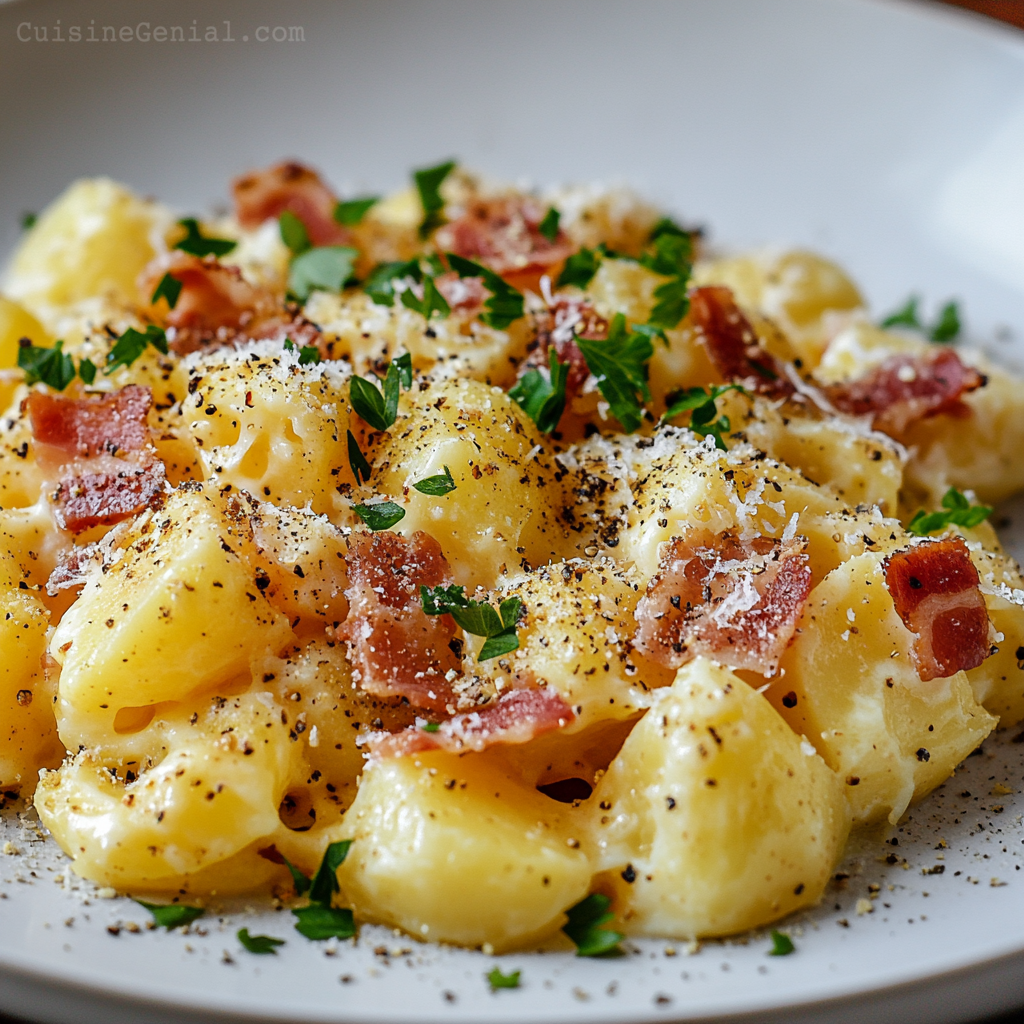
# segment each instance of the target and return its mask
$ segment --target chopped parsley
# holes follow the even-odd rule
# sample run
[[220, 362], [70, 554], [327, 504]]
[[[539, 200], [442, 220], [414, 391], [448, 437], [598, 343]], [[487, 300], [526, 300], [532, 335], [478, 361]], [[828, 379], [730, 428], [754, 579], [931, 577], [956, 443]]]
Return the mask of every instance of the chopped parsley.
[[281, 854], [281, 858], [291, 875], [297, 895], [302, 895], [308, 891], [310, 887], [310, 879], [301, 871], [296, 867], [285, 857]]
[[451, 311], [448, 302], [437, 288], [433, 278], [425, 275], [422, 282], [423, 295], [421, 299], [417, 298], [411, 289], [407, 289], [401, 293], [402, 304], [408, 308], [423, 315], [427, 320], [436, 315], [443, 319], [448, 317]]
[[577, 948], [577, 956], [592, 957], [621, 954], [619, 944], [624, 937], [621, 933], [603, 927], [614, 920], [614, 914], [608, 911], [611, 901], [607, 896], [595, 893], [590, 895], [567, 911], [568, 920], [561, 930], [573, 941]]
[[168, 348], [165, 331], [153, 325], [147, 325], [144, 331], [139, 331], [134, 328], [129, 328], [120, 335], [107, 355], [104, 373], [108, 376], [121, 366], [130, 367], [150, 345], [163, 354], [167, 354]]
[[520, 987], [520, 981], [521, 971], [517, 970], [504, 975], [498, 967], [494, 967], [486, 976], [492, 992], [501, 989], [515, 989]]
[[596, 251], [585, 247], [568, 257], [556, 284], [557, 289], [571, 284], [585, 290], [594, 277], [600, 265], [600, 256]]
[[417, 282], [422, 281], [423, 273], [418, 261], [414, 260], [400, 262], [389, 262], [378, 264], [364, 281], [363, 288], [372, 301], [379, 305], [393, 306], [395, 293], [394, 282], [398, 280], [411, 279]]
[[219, 258], [235, 249], [238, 243], [233, 240], [202, 236], [198, 221], [194, 218], [182, 218], [177, 223], [186, 229], [186, 236], [174, 246], [174, 248], [199, 257], [214, 256]]
[[408, 380], [407, 388], [411, 386], [411, 356], [407, 353], [390, 363], [380, 390], [374, 383], [354, 374], [350, 383], [350, 401], [354, 410], [366, 422], [376, 430], [387, 431], [396, 421], [399, 398], [400, 386]]
[[412, 389], [413, 370], [411, 353], [405, 352], [393, 359], [391, 363], [397, 367], [401, 385], [407, 390]]
[[371, 467], [359, 447], [356, 439], [351, 430], [347, 430], [347, 445], [350, 467], [357, 483], [365, 483], [369, 481], [371, 474]]
[[38, 219], [38, 214], [31, 212], [26, 212], [22, 215], [20, 223], [22, 230], [27, 231], [34, 227]]
[[648, 319], [649, 325], [660, 330], [674, 329], [686, 314], [689, 308], [688, 284], [692, 267], [692, 246], [690, 236], [686, 233], [679, 234], [672, 231], [664, 230], [653, 238], [654, 251], [640, 257], [641, 264], [656, 273], [669, 277], [668, 281], [656, 288], [654, 292], [655, 304]]
[[372, 196], [352, 199], [345, 201], [340, 201], [336, 204], [333, 215], [335, 221], [345, 226], [352, 227], [358, 225], [372, 206], [379, 202], [380, 196]]
[[722, 386], [713, 386], [708, 389], [697, 387], [685, 389], [672, 396], [662, 420], [667, 421], [686, 411], [691, 411], [690, 429], [702, 436], [713, 436], [719, 449], [727, 450], [722, 435], [731, 429], [728, 416], [722, 416], [716, 420], [717, 413], [716, 400], [731, 389], [746, 393], [741, 385], [731, 384]]
[[466, 599], [464, 587], [456, 585], [429, 588], [421, 585], [420, 589], [422, 608], [427, 615], [451, 614], [456, 623], [467, 633], [487, 638], [477, 657], [477, 661], [483, 661], [509, 653], [517, 649], [519, 644], [516, 628], [521, 613], [522, 603], [518, 596], [501, 601], [498, 611], [487, 602]]
[[922, 330], [923, 326], [919, 318], [918, 311], [919, 299], [915, 296], [910, 296], [904, 305], [881, 320], [878, 326], [885, 328], [904, 326], [916, 330]]
[[649, 332], [628, 329], [624, 315], [620, 313], [614, 317], [606, 341], [593, 341], [577, 338], [576, 342], [584, 357], [590, 372], [595, 376], [600, 391], [609, 404], [611, 413], [622, 425], [625, 433], [631, 433], [639, 427], [642, 420], [642, 400], [651, 400], [648, 385], [648, 362], [653, 354], [653, 346]]
[[541, 433], [549, 433], [557, 427], [566, 404], [566, 387], [570, 363], [560, 363], [553, 347], [549, 352], [549, 376], [545, 377], [538, 369], [530, 368], [508, 393], [534, 422]]
[[669, 217], [662, 217], [654, 226], [651, 231], [649, 237], [649, 241], [654, 242], [660, 237], [664, 235], [673, 235], [685, 237], [690, 240], [691, 233], [679, 225]]
[[98, 369], [87, 357], [80, 360], [78, 367], [78, 375], [86, 385], [92, 385], [95, 380]]
[[242, 928], [236, 934], [238, 941], [248, 952], [259, 955], [268, 954], [276, 955], [276, 947], [286, 944], [284, 940], [264, 935], [250, 935], [247, 928]]
[[436, 722], [427, 722], [422, 725], [422, 731], [429, 733], [434, 733], [438, 732], [440, 728], [440, 724]]
[[455, 490], [456, 485], [448, 466], [444, 465], [444, 473], [428, 477], [413, 484], [414, 489], [423, 494], [434, 496], [443, 496]]
[[313, 290], [340, 292], [352, 275], [352, 267], [359, 250], [343, 246], [325, 246], [310, 248], [293, 257], [289, 266], [288, 291], [298, 301], [305, 302]]
[[175, 278], [169, 273], [165, 273], [158, 284], [151, 297], [151, 304], [156, 304], [160, 298], [164, 298], [167, 302], [169, 308], [174, 310], [182, 289], [182, 282]]
[[919, 510], [911, 520], [907, 527], [908, 531], [916, 536], [923, 537], [940, 530], [951, 524], [969, 528], [977, 526], [992, 514], [993, 508], [982, 505], [972, 505], [966, 497], [952, 486], [941, 499], [942, 510], [930, 512]]
[[305, 225], [301, 219], [289, 210], [284, 210], [279, 217], [279, 230], [281, 239], [293, 255], [298, 255], [313, 247]]
[[937, 320], [929, 332], [929, 336], [932, 341], [942, 344], [954, 341], [959, 335], [961, 331], [961, 324], [958, 304], [954, 301], [949, 301], [941, 309]]
[[[315, 346], [306, 345], [298, 349], [299, 355], [298, 361], [299, 365], [303, 365], [317, 364], [321, 361], [319, 349]], [[296, 347], [290, 338], [285, 338], [283, 346], [286, 351], [296, 351]]]
[[313, 877], [309, 892], [309, 898], [313, 902], [329, 905], [334, 895], [339, 889], [336, 873], [345, 860], [352, 844], [352, 840], [345, 840], [329, 844], [316, 873]]
[[455, 167], [455, 161], [447, 161], [439, 165], [414, 171], [413, 178], [418, 191], [424, 216], [419, 229], [420, 238], [427, 238], [431, 232], [443, 223], [444, 200], [440, 193], [440, 186]]
[[544, 217], [538, 226], [538, 229], [541, 235], [550, 242], [554, 242], [559, 232], [560, 224], [560, 212], [553, 207], [549, 207]]
[[924, 324], [918, 310], [919, 300], [917, 296], [910, 296], [904, 305], [881, 320], [879, 325], [883, 328], [904, 327], [926, 334], [932, 341], [942, 344], [953, 342], [960, 334], [962, 328], [958, 304], [954, 301], [950, 301], [943, 305], [934, 324], [930, 328]]
[[508, 284], [497, 273], [478, 263], [452, 253], [446, 253], [446, 258], [450, 267], [462, 278], [480, 277], [485, 287], [491, 292], [491, 296], [485, 303], [486, 312], [478, 318], [485, 324], [499, 330], [504, 330], [513, 322], [523, 316], [524, 310], [523, 294]]
[[58, 391], [63, 391], [72, 381], [76, 374], [74, 362], [71, 356], [63, 353], [63, 340], [56, 341], [53, 348], [36, 347], [26, 338], [22, 338], [19, 343], [16, 365], [25, 371], [27, 384], [41, 382]]
[[774, 956], [784, 956], [795, 952], [795, 947], [791, 939], [788, 934], [772, 929], [770, 934], [772, 942], [772, 946], [767, 955]]
[[320, 940], [334, 937], [343, 939], [352, 937], [356, 934], [352, 910], [332, 907], [333, 896], [339, 891], [336, 872], [346, 858], [352, 841], [346, 840], [330, 844], [325, 852], [320, 865], [309, 886], [308, 892], [310, 904], [305, 907], [293, 909], [292, 914], [297, 919], [296, 930], [306, 938]]
[[133, 900], [150, 912], [157, 926], [171, 929], [188, 924], [202, 916], [205, 912], [205, 908], [190, 906], [182, 904], [170, 904], [166, 905], [149, 903], [138, 899]]
[[353, 505], [353, 509], [373, 533], [386, 530], [393, 526], [404, 518], [405, 510], [400, 506], [389, 500], [367, 504]]

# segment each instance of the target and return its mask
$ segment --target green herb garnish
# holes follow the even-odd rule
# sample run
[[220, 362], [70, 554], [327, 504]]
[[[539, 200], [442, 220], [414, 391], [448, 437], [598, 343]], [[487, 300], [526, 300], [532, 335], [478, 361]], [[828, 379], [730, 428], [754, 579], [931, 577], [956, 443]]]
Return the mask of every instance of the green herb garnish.
[[248, 952], [259, 955], [268, 954], [276, 954], [276, 947], [286, 944], [284, 940], [262, 935], [250, 935], [247, 928], [242, 928], [236, 934], [238, 941]]
[[560, 212], [553, 207], [549, 207], [544, 217], [538, 226], [538, 229], [541, 235], [550, 242], [554, 242], [559, 232], [560, 222]]
[[419, 194], [424, 216], [419, 229], [420, 238], [425, 238], [443, 222], [444, 201], [440, 193], [440, 186], [456, 165], [455, 161], [448, 161], [436, 166], [414, 171], [413, 178]]
[[429, 276], [425, 276], [422, 281], [423, 294], [422, 299], [417, 298], [411, 289], [407, 289], [401, 293], [401, 300], [403, 305], [412, 310], [421, 314], [428, 320], [435, 315], [443, 319], [448, 317], [451, 311], [448, 302], [437, 288], [433, 278]]
[[393, 359], [391, 364], [397, 367], [401, 385], [407, 390], [411, 389], [413, 377], [412, 358], [410, 353], [406, 352]]
[[418, 282], [423, 280], [422, 268], [417, 260], [401, 262], [390, 262], [379, 264], [373, 269], [363, 284], [363, 289], [373, 302], [379, 305], [392, 306], [394, 302], [394, 281], [408, 278]]
[[934, 342], [942, 344], [954, 341], [959, 335], [961, 331], [961, 324], [958, 304], [954, 301], [949, 301], [942, 308], [939, 313], [938, 319], [929, 332], [930, 339]]
[[335, 221], [345, 226], [351, 227], [359, 224], [371, 207], [379, 201], [379, 196], [358, 198], [345, 201], [340, 201], [336, 204], [333, 215]]
[[903, 326], [918, 330], [923, 329], [918, 313], [918, 307], [919, 299], [915, 296], [910, 296], [904, 305], [881, 320], [879, 326], [883, 328], [888, 328], [896, 326]]
[[951, 524], [969, 528], [977, 526], [991, 515], [993, 511], [991, 507], [980, 505], [972, 505], [965, 496], [952, 486], [941, 499], [942, 510], [930, 512], [919, 510], [911, 520], [907, 527], [910, 533], [922, 537], [938, 531]]
[[291, 875], [296, 892], [299, 896], [305, 893], [309, 890], [310, 884], [310, 878], [294, 865], [282, 854], [281, 859]]
[[491, 296], [485, 303], [486, 312], [478, 318], [485, 324], [499, 330], [504, 330], [513, 322], [524, 315], [524, 301], [522, 293], [509, 285], [496, 273], [483, 265], [452, 253], [446, 253], [446, 258], [450, 267], [462, 278], [480, 277], [485, 287], [491, 292]]
[[26, 338], [22, 338], [19, 343], [16, 365], [25, 371], [27, 384], [41, 382], [58, 391], [63, 391], [73, 380], [76, 372], [74, 362], [71, 356], [63, 353], [63, 340], [56, 341], [53, 348], [36, 347]]
[[339, 293], [352, 275], [353, 264], [359, 250], [343, 246], [312, 247], [293, 257], [289, 267], [288, 292], [299, 301], [305, 302], [314, 289]]
[[339, 887], [336, 874], [338, 869], [345, 860], [352, 844], [352, 840], [343, 840], [328, 845], [317, 871], [312, 880], [309, 892], [309, 898], [313, 902], [329, 905], [334, 894], [339, 891]]
[[708, 389], [697, 387], [688, 388], [674, 395], [662, 419], [667, 421], [686, 411], [691, 411], [690, 429], [702, 436], [713, 436], [719, 449], [726, 450], [722, 435], [731, 429], [728, 417], [724, 416], [716, 420], [717, 411], [716, 400], [728, 391], [735, 390], [746, 394], [746, 389], [736, 384], [713, 386]]
[[507, 975], [503, 974], [498, 967], [494, 967], [486, 976], [492, 992], [501, 989], [515, 989], [520, 987], [520, 981], [521, 971], [518, 970], [511, 972]]
[[389, 500], [370, 504], [359, 504], [353, 506], [353, 510], [374, 533], [388, 529], [403, 519], [405, 515], [405, 510], [395, 503]]
[[620, 954], [619, 944], [624, 937], [621, 933], [602, 927], [614, 920], [614, 914], [608, 911], [611, 901], [607, 896], [595, 893], [590, 895], [567, 911], [568, 920], [561, 930], [573, 941], [577, 948], [577, 956], [593, 957]]
[[772, 929], [770, 934], [772, 942], [772, 948], [767, 954], [771, 956], [783, 956], [791, 954], [795, 951], [795, 947], [788, 934]]
[[346, 858], [352, 841], [346, 840], [328, 845], [320, 865], [309, 886], [310, 906], [291, 910], [297, 921], [296, 930], [309, 939], [318, 940], [334, 937], [345, 939], [356, 935], [352, 910], [331, 906], [334, 895], [339, 891], [336, 872]]
[[654, 242], [663, 235], [672, 235], [681, 236], [691, 239], [692, 245], [691, 233], [679, 225], [669, 217], [662, 217], [655, 225], [652, 229], [649, 236], [649, 241]]
[[414, 489], [424, 494], [434, 496], [443, 496], [455, 490], [456, 485], [448, 466], [444, 464], [444, 473], [428, 477], [413, 484]]
[[186, 229], [186, 237], [177, 243], [174, 248], [199, 257], [203, 257], [212, 255], [219, 258], [236, 248], [237, 242], [233, 240], [202, 236], [198, 221], [194, 218], [182, 218], [177, 223]]
[[560, 362], [553, 347], [549, 352], [549, 377], [545, 377], [539, 370], [531, 367], [508, 393], [534, 422], [541, 433], [549, 433], [557, 427], [565, 408], [569, 363]]
[[171, 929], [188, 924], [202, 916], [205, 912], [205, 908], [190, 906], [182, 904], [171, 904], [165, 905], [149, 903], [138, 899], [133, 900], [151, 913], [157, 926]]
[[600, 265], [600, 255], [594, 250], [582, 247], [579, 251], [569, 256], [559, 277], [556, 284], [557, 289], [569, 285], [573, 285], [583, 289], [587, 287], [595, 275]]
[[347, 430], [347, 445], [350, 467], [357, 483], [365, 483], [369, 481], [371, 474], [371, 467], [359, 447], [356, 439], [351, 430]]
[[299, 350], [298, 364], [303, 366], [313, 364], [317, 364], [321, 361], [319, 349], [315, 346], [302, 346]]
[[654, 292], [655, 304], [648, 319], [648, 325], [661, 330], [675, 329], [689, 309], [688, 285], [692, 266], [692, 246], [689, 234], [665, 230], [653, 238], [654, 252], [644, 254], [640, 259], [641, 264], [656, 273], [669, 277], [669, 281], [657, 287]]
[[516, 629], [522, 606], [521, 600], [516, 596], [502, 601], [498, 610], [486, 602], [466, 599], [464, 587], [456, 585], [430, 588], [421, 585], [420, 589], [422, 608], [427, 615], [451, 614], [456, 623], [467, 633], [487, 638], [477, 657], [477, 661], [483, 661], [509, 653], [517, 649], [519, 645]]
[[98, 369], [87, 357], [80, 360], [78, 367], [78, 375], [86, 385], [92, 385], [97, 375]]
[[158, 284], [151, 297], [151, 304], [155, 304], [160, 298], [164, 298], [167, 302], [169, 308], [174, 310], [182, 289], [182, 282], [175, 278], [169, 273], [165, 273]]
[[627, 327], [624, 315], [620, 313], [614, 317], [606, 341], [593, 341], [577, 338], [576, 342], [584, 357], [591, 373], [595, 376], [600, 391], [609, 404], [611, 413], [622, 425], [626, 434], [635, 431], [642, 421], [642, 400], [651, 400], [648, 385], [648, 362], [653, 354], [653, 346], [649, 332], [630, 331]]
[[22, 230], [27, 231], [34, 227], [38, 219], [38, 214], [31, 212], [25, 212], [22, 216], [20, 222]]
[[421, 727], [423, 732], [433, 733], [438, 732], [440, 728], [440, 724], [436, 722], [427, 722]]
[[[407, 387], [411, 387], [411, 358], [407, 354], [391, 362], [380, 389], [373, 383], [354, 374], [350, 383], [350, 401], [355, 411], [371, 426], [380, 431], [387, 431], [396, 421], [399, 398], [400, 386], [406, 379], [410, 380]], [[402, 360], [408, 358], [408, 365]]]
[[108, 376], [121, 366], [129, 367], [140, 357], [147, 347], [151, 345], [160, 353], [167, 354], [168, 348], [165, 331], [153, 325], [147, 325], [143, 332], [130, 328], [120, 335], [107, 355], [104, 373]]
[[279, 217], [279, 230], [281, 239], [293, 255], [298, 255], [310, 249], [312, 245], [305, 225], [301, 219], [289, 210], [284, 210]]

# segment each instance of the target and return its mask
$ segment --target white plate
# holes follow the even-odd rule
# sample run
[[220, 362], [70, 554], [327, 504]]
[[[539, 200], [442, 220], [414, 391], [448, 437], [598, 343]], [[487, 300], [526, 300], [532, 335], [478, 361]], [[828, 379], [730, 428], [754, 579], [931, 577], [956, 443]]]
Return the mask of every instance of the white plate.
[[[224, 201], [231, 175], [291, 154], [319, 166], [341, 187], [400, 185], [406, 169], [453, 155], [490, 173], [541, 182], [600, 179], [630, 182], [685, 218], [709, 224], [718, 244], [797, 243], [821, 248], [849, 267], [881, 310], [917, 290], [930, 306], [952, 295], [964, 301], [971, 333], [984, 345], [1024, 364], [1024, 43], [1018, 35], [941, 8], [863, 0], [692, 0], [670, 3], [273, 3], [90, 3], [58, 0], [0, 6], [0, 244], [13, 245], [21, 212], [40, 208], [78, 175], [107, 173], [192, 212]], [[1024, 748], [1002, 733], [892, 834], [899, 846], [868, 843], [818, 910], [791, 922], [797, 955], [769, 960], [767, 940], [707, 945], [697, 954], [646, 941], [620, 961], [584, 961], [562, 952], [507, 957], [502, 967], [523, 969], [523, 989], [490, 994], [482, 977], [495, 961], [478, 953], [422, 946], [377, 927], [332, 952], [294, 937], [277, 957], [249, 957], [233, 940], [239, 917], [213, 918], [191, 935], [107, 930], [145, 916], [133, 903], [97, 898], [91, 886], [61, 887], [66, 867], [53, 848], [8, 815], [0, 835], [23, 852], [0, 858], [0, 1009], [42, 1019], [109, 1022], [236, 1018], [344, 1022], [642, 1022], [754, 1016], [759, 1020], [940, 1022], [975, 1018], [1017, 1005], [1024, 992], [1024, 796], [990, 796], [995, 782], [1024, 789]], [[138, 42], [139, 24], [192, 26], [202, 38], [212, 24], [220, 42]], [[132, 41], [57, 43], [57, 22], [65, 40], [72, 25], [131, 31]], [[290, 938], [290, 914], [270, 911], [249, 928]], [[301, 27], [305, 41], [273, 42], [274, 27]], [[856, 913], [871, 884], [882, 886], [869, 915]], [[47, 27], [49, 42], [35, 42], [36, 27]]]

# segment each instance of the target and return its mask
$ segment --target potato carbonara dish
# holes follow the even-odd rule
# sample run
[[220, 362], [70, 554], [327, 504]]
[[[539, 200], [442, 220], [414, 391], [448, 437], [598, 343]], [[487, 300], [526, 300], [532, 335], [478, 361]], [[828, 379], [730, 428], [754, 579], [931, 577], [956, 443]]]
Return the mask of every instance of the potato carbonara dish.
[[230, 215], [186, 218], [105, 178], [77, 181], [24, 230], [0, 299], [0, 792], [7, 806], [30, 802], [79, 875], [140, 899], [197, 912], [212, 896], [263, 891], [290, 901], [303, 936], [351, 936], [362, 920], [396, 927], [419, 939], [507, 951], [565, 932], [584, 956], [612, 951], [625, 936], [718, 937], [766, 925], [818, 901], [852, 830], [900, 820], [995, 729], [1024, 719], [1024, 583], [989, 522], [992, 504], [1024, 487], [1024, 385], [961, 341], [956, 305], [924, 324], [914, 301], [878, 325], [851, 279], [831, 261], [799, 249], [716, 257], [701, 237], [625, 190], [582, 186], [535, 193], [483, 180], [450, 162], [414, 172], [410, 188], [392, 195], [340, 198], [314, 170], [290, 161], [236, 179]]

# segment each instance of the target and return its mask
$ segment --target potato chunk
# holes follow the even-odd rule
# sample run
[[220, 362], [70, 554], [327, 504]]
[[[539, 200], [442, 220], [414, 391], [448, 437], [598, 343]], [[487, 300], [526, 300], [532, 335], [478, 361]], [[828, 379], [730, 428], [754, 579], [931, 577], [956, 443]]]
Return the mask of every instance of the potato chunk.
[[678, 937], [720, 936], [763, 925], [818, 900], [847, 836], [849, 819], [840, 782], [810, 746], [794, 734], [763, 698], [730, 671], [699, 658], [679, 671], [672, 688], [660, 691], [647, 715], [635, 728], [588, 802], [593, 814], [591, 830], [609, 886], [614, 890], [617, 918], [632, 934]]
[[564, 922], [563, 911], [585, 896], [592, 872], [585, 853], [566, 842], [572, 838], [559, 805], [518, 782], [499, 763], [481, 755], [458, 756], [439, 752], [369, 763], [355, 801], [345, 816], [345, 835], [355, 841], [338, 874], [343, 893], [361, 917], [400, 927], [417, 938], [475, 946], [489, 941], [497, 950], [520, 946], [558, 928]]

